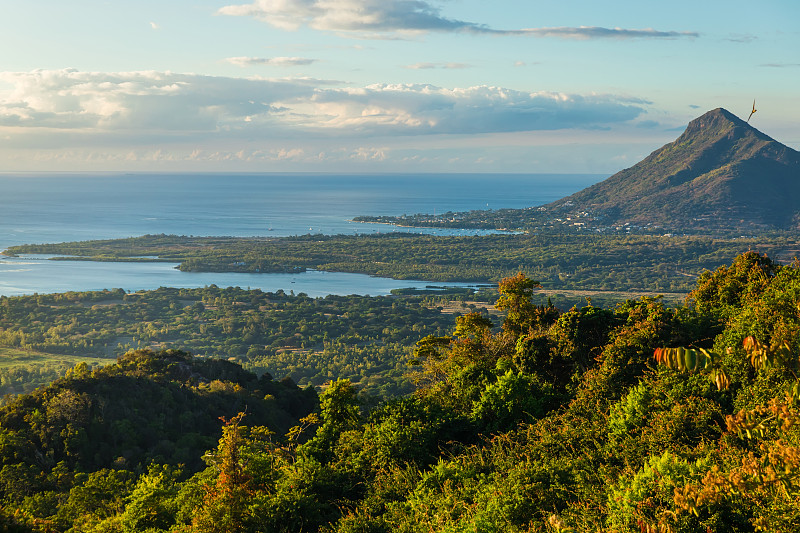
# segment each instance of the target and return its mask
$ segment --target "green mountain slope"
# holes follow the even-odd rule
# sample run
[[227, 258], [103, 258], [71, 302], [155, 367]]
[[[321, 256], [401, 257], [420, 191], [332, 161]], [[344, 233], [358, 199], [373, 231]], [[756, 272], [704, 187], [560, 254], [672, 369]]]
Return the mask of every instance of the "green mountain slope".
[[725, 110], [717, 108], [692, 121], [679, 138], [657, 150], [632, 167], [623, 170], [603, 181], [545, 206], [455, 213], [405, 215], [401, 217], [381, 216], [357, 216], [358, 221], [397, 224], [406, 226], [495, 229], [522, 229], [534, 232], [559, 232], [606, 231], [640, 228], [662, 232], [688, 231], [695, 232], [732, 233], [798, 229], [800, 222], [800, 152], [781, 144]]
[[628, 223], [642, 226], [655, 225], [671, 229], [721, 229], [756, 228], [785, 229], [796, 228], [800, 219], [800, 153], [774, 140], [725, 110], [717, 108], [692, 121], [677, 140], [655, 151], [642, 161], [597, 184], [547, 206], [549, 213], [586, 211], [604, 225]]

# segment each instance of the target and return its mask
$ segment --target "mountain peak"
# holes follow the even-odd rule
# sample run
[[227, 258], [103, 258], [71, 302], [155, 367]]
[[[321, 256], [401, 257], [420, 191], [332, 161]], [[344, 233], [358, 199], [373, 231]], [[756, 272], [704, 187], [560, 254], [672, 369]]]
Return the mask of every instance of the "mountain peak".
[[723, 108], [716, 108], [691, 121], [682, 135], [676, 142], [679, 142], [687, 137], [699, 135], [709, 135], [728, 136], [736, 138], [751, 134], [764, 140], [773, 140], [753, 127], [748, 123]]
[[547, 207], [557, 209], [568, 204], [571, 209], [590, 212], [609, 225], [626, 223], [639, 226], [656, 226], [674, 230], [688, 229], [721, 230], [771, 228], [796, 229], [800, 220], [800, 153], [774, 140], [723, 108], [716, 108], [691, 121], [678, 139], [660, 148], [632, 167], [620, 172], [603, 181]]
[[747, 123], [726, 109], [720, 107], [709, 111], [697, 118], [691, 121], [691, 123], [695, 123], [714, 120], [722, 120], [735, 123], [747, 124]]

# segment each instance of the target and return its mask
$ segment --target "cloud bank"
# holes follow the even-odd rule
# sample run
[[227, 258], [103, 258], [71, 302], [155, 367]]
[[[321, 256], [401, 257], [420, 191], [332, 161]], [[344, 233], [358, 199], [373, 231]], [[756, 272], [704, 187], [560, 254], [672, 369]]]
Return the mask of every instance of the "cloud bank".
[[447, 63], [436, 63], [424, 62], [405, 66], [402, 68], [418, 70], [433, 69], [461, 69], [470, 68], [471, 65], [463, 63], [455, 63], [451, 62]]
[[645, 101], [608, 95], [575, 95], [545, 92], [523, 92], [499, 87], [485, 86], [452, 89], [420, 84], [378, 84], [360, 88], [353, 88], [317, 90], [310, 101], [297, 104], [297, 108], [313, 111], [314, 127], [344, 129], [353, 132], [407, 134], [463, 134], [601, 127], [634, 119], [642, 113]]
[[582, 40], [595, 39], [636, 39], [647, 38], [670, 39], [685, 37], [698, 37], [699, 33], [693, 32], [658, 31], [651, 28], [641, 29], [609, 28], [589, 26], [582, 26], [578, 27], [564, 27], [534, 28], [518, 30], [512, 33], [528, 34], [537, 37], [551, 37]]
[[276, 57], [272, 58], [250, 57], [229, 57], [225, 61], [240, 67], [261, 66], [268, 66], [289, 67], [309, 65], [315, 63], [316, 59], [293, 57]]
[[[567, 129], [596, 130], [631, 121], [645, 112], [646, 100], [610, 95], [585, 95], [545, 92], [526, 92], [491, 86], [447, 88], [421, 84], [379, 84], [362, 87], [336, 87], [329, 81], [306, 78], [273, 79], [220, 77], [166, 72], [84, 72], [70, 69], [26, 72], [0, 72], [0, 81], [11, 88], [0, 92], [0, 138], [8, 139], [5, 148], [76, 150], [95, 148], [125, 150], [138, 146], [159, 146], [168, 154], [171, 146], [200, 146], [206, 155], [224, 145], [232, 153], [239, 153], [235, 146], [280, 146], [286, 153], [267, 150], [263, 153], [281, 159], [299, 158], [301, 152], [291, 151], [302, 146], [304, 158], [314, 158], [318, 146], [344, 141], [359, 147], [380, 137], [384, 143], [413, 141], [414, 136], [445, 135], [475, 135]], [[360, 151], [354, 159], [377, 161], [389, 151], [383, 144], [379, 151]]]
[[224, 15], [254, 17], [276, 27], [288, 30], [295, 30], [302, 26], [307, 26], [320, 30], [358, 32], [426, 31], [461, 31], [492, 32], [492, 30], [478, 24], [442, 17], [438, 8], [423, 0], [256, 0], [251, 4], [223, 6], [217, 13]]
[[570, 39], [624, 39], [698, 37], [696, 32], [659, 31], [651, 29], [632, 29], [591, 27], [585, 26], [577, 27], [532, 28], [512, 30], [493, 29], [483, 24], [442, 17], [438, 8], [428, 1], [418, 0], [256, 0], [249, 4], [228, 5], [218, 10], [221, 15], [253, 17], [280, 29], [296, 30], [304, 26], [317, 30], [358, 33], [361, 37], [370, 38], [393, 32], [459, 32], [496, 35], [527, 35], [539, 37], [552, 37]]
[[30, 72], [0, 72], [0, 79], [13, 87], [10, 92], [0, 95], [0, 126], [35, 128], [84, 129], [99, 131], [137, 130], [142, 132], [165, 131], [215, 131], [225, 128], [233, 128], [253, 117], [267, 117], [284, 112], [275, 102], [313, 96], [314, 88], [324, 85], [323, 81], [307, 79], [275, 80], [271, 79], [218, 77], [155, 71], [111, 73], [83, 72], [72, 69], [58, 70], [38, 70]]

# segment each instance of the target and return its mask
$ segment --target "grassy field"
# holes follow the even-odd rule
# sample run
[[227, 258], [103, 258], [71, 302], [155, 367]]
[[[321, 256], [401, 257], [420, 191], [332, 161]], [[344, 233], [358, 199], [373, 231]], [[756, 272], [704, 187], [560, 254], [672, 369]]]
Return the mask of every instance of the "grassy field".
[[83, 362], [92, 367], [104, 366], [116, 360], [111, 358], [88, 357], [60, 354], [51, 354], [5, 347], [0, 347], [0, 405], [10, 401], [12, 395], [27, 393], [40, 386], [48, 384], [54, 380], [65, 375], [68, 370], [74, 368], [76, 364]]
[[0, 369], [7, 369], [21, 366], [38, 365], [57, 363], [68, 365], [72, 367], [81, 362], [85, 362], [89, 365], [95, 365], [102, 366], [114, 362], [114, 359], [94, 357], [85, 357], [72, 355], [58, 354], [49, 354], [41, 352], [30, 351], [4, 347], [0, 347]]

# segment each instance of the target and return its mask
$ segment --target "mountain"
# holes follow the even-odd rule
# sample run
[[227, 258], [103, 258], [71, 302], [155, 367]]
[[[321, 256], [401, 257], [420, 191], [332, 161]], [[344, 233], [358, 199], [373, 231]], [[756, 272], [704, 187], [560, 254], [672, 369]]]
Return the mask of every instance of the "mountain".
[[593, 225], [609, 226], [626, 224], [680, 230], [798, 229], [800, 225], [800, 153], [774, 140], [722, 108], [717, 108], [690, 122], [684, 133], [676, 140], [655, 151], [639, 163], [577, 193], [545, 206], [547, 214], [587, 213], [583, 217], [594, 220]]

